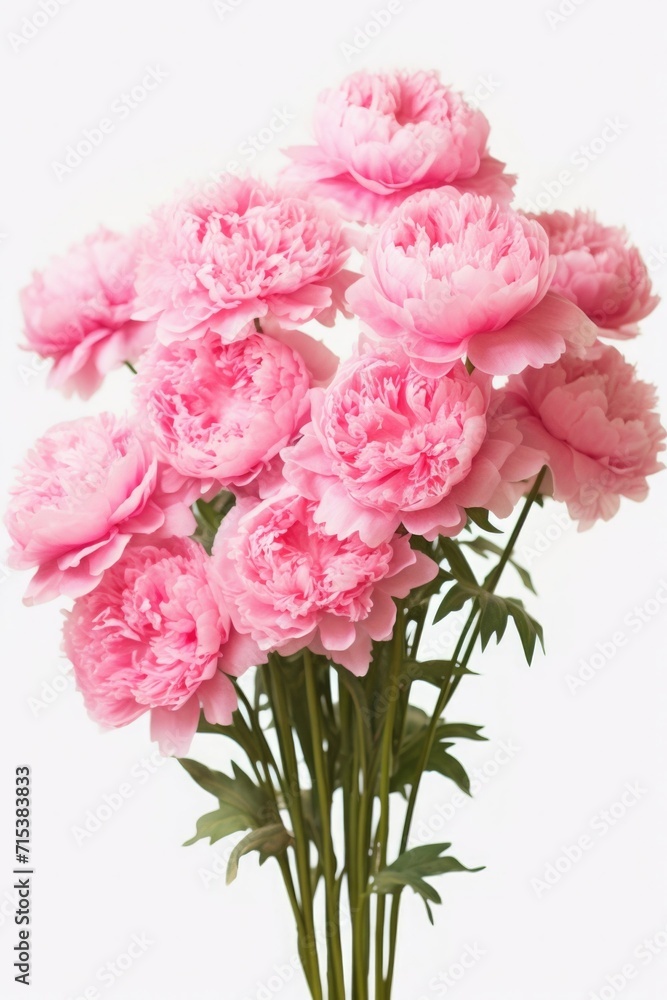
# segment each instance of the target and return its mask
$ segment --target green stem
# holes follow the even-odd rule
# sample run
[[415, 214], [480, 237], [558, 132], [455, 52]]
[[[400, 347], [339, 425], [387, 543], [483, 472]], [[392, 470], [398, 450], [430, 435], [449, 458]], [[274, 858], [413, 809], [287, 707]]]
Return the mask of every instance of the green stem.
[[[472, 656], [480, 630], [478, 620], [461, 661], [459, 673], [453, 673], [441, 691], [431, 719], [411, 788], [403, 829], [399, 854], [407, 849], [409, 836], [420, 784], [434, 743], [440, 718], [445, 707], [455, 692], [463, 676], [463, 671]], [[497, 565], [489, 577], [486, 589], [489, 593], [493, 593], [510, 558], [531, 508], [539, 495], [541, 485], [547, 470], [545, 466], [538, 475], [531, 490], [527, 496], [520, 514]], [[400, 895], [394, 895], [392, 902], [392, 911], [390, 921], [390, 947], [389, 964], [386, 983], [386, 998], [390, 997], [395, 961], [396, 945], [400, 904]], [[479, 609], [476, 601], [467, 620], [452, 657], [453, 667], [457, 666], [458, 660], [466, 638], [478, 614]]]
[[317, 787], [317, 794], [323, 837], [323, 867], [325, 883], [327, 924], [327, 939], [330, 962], [329, 970], [335, 997], [345, 998], [345, 984], [336, 885], [336, 861], [331, 829], [331, 795], [324, 752], [321, 720], [322, 708], [317, 686], [316, 673], [310, 652], [307, 648], [304, 652], [304, 664], [307, 699], [312, 729], [314, 762]]
[[[270, 762], [271, 762], [283, 788], [282, 778], [270, 748], [264, 736], [257, 715], [239, 684], [235, 682], [235, 688], [240, 702], [245, 708], [248, 716], [248, 720], [243, 720], [244, 724], [256, 737], [264, 774], [260, 769], [254, 759], [249, 760], [260, 785], [273, 801], [279, 813], [279, 804], [276, 797], [275, 788], [271, 779]], [[305, 944], [306, 936], [305, 920], [297, 897], [287, 853], [276, 856], [293, 912], [297, 928], [298, 939]], [[310, 969], [306, 968], [305, 972], [309, 982], [311, 977]]]
[[[387, 862], [389, 823], [390, 789], [392, 769], [393, 739], [398, 697], [393, 695], [390, 699], [384, 723], [380, 777], [380, 815], [376, 837], [379, 848], [378, 855], [378, 870], [385, 869]], [[384, 989], [384, 949], [386, 897], [378, 894], [376, 910], [375, 975], [376, 1000], [383, 1000], [387, 995]], [[402, 606], [399, 601], [393, 641], [392, 659], [388, 682], [388, 691], [397, 686], [403, 658], [404, 623]]]
[[353, 757], [348, 791], [349, 811], [346, 821], [348, 846], [347, 853], [350, 882], [350, 905], [352, 925], [352, 945], [353, 995], [356, 1000], [368, 1000], [369, 910], [367, 903], [369, 822], [366, 815], [368, 804], [366, 734], [364, 717], [356, 700], [350, 697], [344, 681], [339, 681], [341, 705], [345, 707], [345, 722], [350, 727]]
[[315, 930], [308, 841], [303, 812], [297, 760], [286, 696], [278, 662], [265, 669], [266, 686], [272, 704], [276, 730], [287, 781], [286, 805], [290, 814], [295, 836], [294, 848], [305, 930], [305, 935], [302, 959], [308, 971], [307, 975], [314, 1000], [323, 1000]]
[[136, 369], [129, 361], [125, 361], [124, 363], [127, 368], [134, 374], [136, 375], [137, 374], [137, 370]]

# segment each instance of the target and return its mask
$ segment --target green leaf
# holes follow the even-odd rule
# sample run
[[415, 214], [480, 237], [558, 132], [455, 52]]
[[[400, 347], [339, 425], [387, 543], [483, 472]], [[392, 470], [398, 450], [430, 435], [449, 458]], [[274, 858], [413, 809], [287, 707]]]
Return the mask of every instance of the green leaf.
[[424, 661], [408, 660], [405, 663], [405, 672], [412, 681], [422, 681], [441, 689], [447, 684], [452, 677], [471, 675], [476, 673], [450, 660], [428, 660]]
[[210, 769], [205, 765], [192, 759], [186, 758], [178, 758], [178, 761], [195, 782], [201, 786], [204, 790], [217, 797], [220, 798], [224, 795], [231, 779], [226, 775], [221, 772], [214, 771]]
[[486, 737], [482, 735], [480, 731], [482, 727], [463, 723], [443, 723], [438, 730], [443, 739], [453, 739], [460, 738], [478, 741], [487, 741]]
[[543, 631], [541, 625], [529, 615], [520, 599], [499, 597], [482, 589], [478, 595], [481, 610], [480, 621], [481, 648], [485, 648], [494, 633], [500, 641], [505, 631], [508, 619], [512, 618], [517, 629], [527, 661], [530, 665], [533, 657], [536, 643], [538, 639], [544, 651]]
[[201, 500], [196, 501], [192, 508], [197, 524], [197, 529], [192, 537], [201, 544], [210, 553], [217, 531], [222, 520], [235, 504], [235, 496], [231, 493], [224, 490], [208, 502]]
[[445, 594], [433, 618], [433, 623], [436, 624], [452, 612], [460, 610], [468, 601], [474, 599], [476, 592], [458, 582]]
[[520, 601], [515, 599], [506, 599], [508, 610], [515, 623], [528, 664], [532, 662], [536, 643], [538, 639], [544, 653], [544, 639], [542, 626], [528, 614]]
[[260, 865], [270, 856], [275, 856], [285, 851], [293, 839], [282, 823], [275, 823], [250, 831], [233, 849], [229, 858], [226, 876], [226, 881], [228, 885], [237, 878], [239, 861], [245, 855], [253, 851], [260, 852]]
[[247, 774], [234, 762], [232, 766], [233, 770], [233, 777], [210, 769], [197, 761], [185, 758], [179, 758], [179, 762], [195, 781], [203, 788], [218, 799], [220, 809], [201, 818], [197, 825], [197, 835], [186, 843], [190, 844], [201, 838], [213, 835], [212, 842], [231, 833], [253, 828], [257, 828], [279, 821], [279, 815], [274, 801], [268, 792], [257, 786]]
[[472, 584], [473, 586], [477, 585], [477, 580], [469, 564], [466, 559], [458, 542], [448, 538], [443, 538], [441, 541], [441, 549], [450, 567], [452, 573], [459, 582]]
[[414, 589], [403, 602], [406, 608], [411, 609], [415, 609], [428, 604], [432, 597], [440, 591], [444, 583], [452, 581], [456, 578], [452, 574], [440, 568], [435, 578], [428, 583]]
[[413, 680], [421, 680], [442, 689], [449, 680], [454, 672], [454, 666], [453, 661], [447, 660], [438, 660], [418, 661], [412, 660], [406, 662], [406, 670]]
[[263, 758], [254, 734], [247, 726], [241, 714], [238, 710], [233, 716], [232, 724], [227, 726], [209, 723], [201, 712], [197, 732], [201, 734], [211, 734], [224, 736], [230, 739], [242, 748], [251, 761], [258, 762]]
[[426, 770], [436, 772], [454, 782], [460, 790], [467, 795], [471, 794], [469, 777], [462, 764], [448, 752], [449, 743], [435, 742], [432, 748], [426, 766]]
[[184, 846], [189, 846], [202, 839], [209, 838], [211, 845], [229, 835], [246, 829], [247, 825], [240, 815], [234, 810], [227, 806], [221, 806], [218, 810], [204, 815], [197, 820], [195, 835], [184, 843]]
[[407, 886], [413, 889], [424, 901], [430, 921], [434, 923], [429, 903], [440, 904], [442, 901], [438, 891], [424, 879], [448, 873], [468, 871], [472, 872], [481, 870], [480, 868], [468, 869], [455, 858], [444, 854], [451, 846], [450, 842], [420, 846], [404, 852], [390, 865], [376, 873], [371, 884], [371, 890], [379, 894], [398, 894]]
[[474, 507], [465, 509], [469, 520], [483, 530], [493, 533], [497, 533], [502, 534], [502, 530], [493, 525], [489, 519], [489, 512], [484, 508], [477, 508]]
[[[431, 719], [419, 709], [410, 706], [406, 715], [404, 738], [398, 754], [391, 780], [391, 790], [405, 795], [406, 788], [411, 784], [422, 753], [426, 730]], [[485, 739], [478, 734], [479, 727], [467, 726], [463, 724], [448, 724], [444, 722], [438, 725], [436, 736], [425, 765], [425, 770], [439, 773], [453, 782], [466, 794], [470, 795], [470, 780], [463, 766], [449, 751], [452, 742], [443, 742], [447, 736], [455, 736], [456, 731], [460, 731], [464, 738]]]
[[480, 605], [480, 612], [479, 625], [482, 650], [485, 649], [491, 637], [495, 634], [499, 643], [505, 632], [509, 615], [508, 609], [503, 599], [484, 591], [480, 591], [478, 598]]

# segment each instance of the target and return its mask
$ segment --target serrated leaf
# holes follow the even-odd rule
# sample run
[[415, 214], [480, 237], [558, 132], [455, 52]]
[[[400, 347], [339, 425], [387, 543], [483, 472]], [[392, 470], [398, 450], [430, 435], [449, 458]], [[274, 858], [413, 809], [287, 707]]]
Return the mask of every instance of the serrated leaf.
[[[209, 813], [198, 822], [196, 836], [186, 843], [190, 844], [203, 837], [212, 835], [207, 831], [212, 828], [215, 841], [230, 833], [263, 826], [278, 821], [279, 817], [275, 803], [268, 792], [257, 786], [247, 774], [233, 761], [233, 776], [212, 770], [199, 762], [186, 758], [179, 758], [179, 763], [202, 788], [217, 798], [219, 802], [219, 809], [214, 813]], [[204, 833], [200, 832], [201, 823]]]
[[481, 591], [478, 597], [480, 608], [479, 626], [482, 650], [485, 649], [491, 637], [495, 634], [499, 643], [505, 632], [509, 615], [505, 602], [501, 599], [487, 592]]
[[449, 614], [462, 608], [467, 601], [474, 599], [477, 593], [457, 583], [445, 594], [433, 618], [433, 623], [435, 624], [442, 620]]
[[454, 665], [452, 661], [448, 660], [436, 660], [420, 661], [412, 660], [406, 662], [406, 669], [413, 680], [422, 680], [435, 686], [441, 689], [448, 682], [454, 672]]
[[189, 846], [202, 839], [209, 838], [211, 845], [229, 835], [247, 829], [247, 824], [237, 811], [227, 806], [221, 806], [218, 810], [204, 815], [197, 820], [195, 836], [184, 842], [184, 846]]
[[536, 643], [538, 639], [544, 652], [544, 642], [542, 626], [528, 614], [520, 601], [513, 599], [507, 599], [508, 610], [515, 623], [528, 664], [532, 662]]
[[253, 851], [258, 851], [260, 855], [260, 864], [270, 856], [274, 856], [284, 852], [291, 842], [292, 838], [282, 823], [275, 823], [250, 831], [233, 849], [229, 858], [226, 876], [226, 881], [228, 885], [237, 877], [240, 858]]
[[436, 742], [431, 749], [425, 770], [436, 772], [449, 779], [455, 783], [459, 789], [467, 795], [471, 794], [469, 777], [460, 761], [448, 752], [448, 748], [451, 744]]
[[231, 779], [223, 773], [212, 770], [205, 765], [195, 760], [187, 758], [178, 758], [178, 761], [195, 782], [206, 791], [219, 798], [224, 794]]
[[487, 741], [486, 737], [482, 735], [480, 731], [482, 727], [463, 723], [443, 723], [438, 730], [442, 738], [447, 739], [453, 739], [460, 738], [478, 741]]
[[434, 923], [429, 903], [440, 904], [442, 900], [436, 889], [426, 881], [426, 877], [432, 877], [453, 872], [469, 871], [474, 872], [482, 869], [468, 869], [452, 856], [441, 856], [451, 847], [450, 843], [421, 845], [403, 853], [390, 865], [375, 874], [372, 881], [371, 890], [379, 894], [398, 894], [407, 886], [413, 889], [424, 901], [430, 921]]
[[[395, 765], [391, 780], [391, 790], [405, 794], [406, 787], [410, 785], [421, 757], [426, 728], [430, 721], [429, 717], [418, 709], [414, 709], [406, 717], [405, 733]], [[452, 781], [466, 794], [470, 795], [470, 780], [463, 766], [449, 751], [452, 742], [444, 742], [446, 723], [441, 723], [436, 732], [436, 738], [430, 750], [424, 770], [438, 773]], [[478, 735], [468, 738], [484, 738]], [[473, 731], [479, 727], [468, 727]]]

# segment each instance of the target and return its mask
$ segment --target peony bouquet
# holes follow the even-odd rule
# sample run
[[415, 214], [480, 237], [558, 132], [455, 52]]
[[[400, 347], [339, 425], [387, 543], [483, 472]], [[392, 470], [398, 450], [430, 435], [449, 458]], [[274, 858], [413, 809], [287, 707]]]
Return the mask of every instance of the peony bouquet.
[[[88, 398], [112, 369], [126, 364], [134, 376], [131, 414], [103, 413], [58, 424], [37, 441], [18, 473], [7, 512], [12, 566], [33, 571], [25, 602], [65, 598], [64, 647], [89, 714], [106, 727], [124, 726], [149, 712], [151, 735], [214, 800], [213, 808], [198, 820], [194, 839], [236, 836], [227, 878], [250, 851], [278, 864], [291, 905], [305, 979], [312, 997], [390, 1000], [403, 892], [410, 888], [431, 908], [441, 900], [434, 878], [468, 870], [444, 842], [407, 847], [422, 776], [433, 771], [469, 793], [469, 780], [455, 753], [458, 741], [483, 739], [478, 727], [449, 720], [449, 704], [477, 649], [516, 628], [529, 663], [543, 632], [520, 599], [500, 593], [510, 563], [528, 588], [532, 580], [512, 555], [531, 506], [552, 497], [584, 528], [615, 515], [622, 497], [642, 501], [664, 443], [654, 392], [613, 345], [633, 336], [656, 303], [646, 266], [623, 232], [584, 212], [528, 215], [511, 206], [514, 177], [488, 151], [488, 120], [431, 72], [360, 73], [318, 98], [313, 144], [292, 149], [278, 185], [230, 174], [184, 192], [128, 237], [100, 229], [36, 276], [22, 296], [28, 349], [52, 361], [50, 384]], [[237, 745], [232, 773], [218, 772], [186, 756], [195, 733], [217, 735]], [[456, 645], [440, 659], [424, 659], [424, 631], [449, 614], [467, 615]], [[354, 351], [343, 352], [341, 326], [354, 318]], [[432, 691], [432, 712], [416, 707], [414, 695]]]

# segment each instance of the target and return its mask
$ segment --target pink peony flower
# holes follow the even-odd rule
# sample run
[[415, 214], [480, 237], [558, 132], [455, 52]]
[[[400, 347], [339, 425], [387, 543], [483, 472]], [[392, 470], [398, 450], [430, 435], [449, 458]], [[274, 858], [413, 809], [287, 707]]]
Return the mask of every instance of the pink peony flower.
[[35, 273], [32, 284], [23, 290], [21, 298], [26, 327], [27, 346], [43, 358], [53, 359], [48, 381], [51, 386], [62, 388], [68, 395], [75, 391], [86, 399], [98, 388], [106, 374], [126, 361], [135, 362], [155, 335], [154, 325], [131, 320], [135, 305], [135, 280], [138, 240], [136, 236], [126, 237], [101, 229], [73, 248], [63, 257], [55, 260], [41, 273]]
[[470, 376], [461, 362], [455, 363], [446, 374], [436, 379], [419, 373], [398, 346], [366, 345], [360, 355], [343, 364], [328, 390], [314, 390], [312, 404], [313, 421], [304, 428], [302, 439], [283, 452], [285, 478], [304, 496], [315, 502], [313, 519], [327, 531], [344, 539], [356, 532], [365, 544], [373, 546], [388, 542], [401, 523], [410, 532], [432, 539], [439, 534], [454, 536], [467, 524], [466, 507], [484, 507], [501, 517], [510, 514], [521, 490], [511, 485], [533, 476], [544, 464], [543, 455], [525, 447], [512, 419], [497, 419], [490, 378], [476, 371]]
[[656, 402], [654, 387], [636, 378], [635, 370], [614, 347], [597, 343], [582, 358], [568, 352], [557, 362], [538, 371], [528, 370], [508, 380], [502, 410], [516, 419], [527, 443], [545, 452], [553, 483], [553, 497], [567, 503], [570, 515], [580, 522], [580, 529], [588, 528], [598, 519], [608, 520], [618, 511], [621, 495], [640, 502], [648, 492], [647, 476], [664, 467], [656, 459], [664, 445], [665, 432], [654, 409]]
[[283, 190], [274, 190], [258, 180], [229, 176], [159, 210], [146, 236], [138, 276], [139, 307], [136, 318], [157, 320], [158, 337], [164, 343], [201, 336], [211, 328], [227, 342], [238, 338], [252, 319], [269, 316], [282, 327], [314, 319], [331, 326], [338, 308], [343, 308], [344, 293], [355, 276], [342, 268], [349, 251], [340, 223], [327, 208]]
[[563, 210], [534, 216], [548, 234], [551, 255], [556, 258], [556, 268], [550, 289], [578, 305], [608, 336], [623, 338], [634, 336], [638, 331], [636, 324], [654, 309], [660, 299], [652, 293], [651, 281], [646, 265], [636, 247], [628, 244], [627, 235], [623, 229], [604, 226], [597, 221], [593, 213], [578, 211], [571, 215]]
[[13, 543], [9, 556], [10, 565], [18, 569], [37, 568], [25, 595], [25, 604], [40, 603], [61, 594], [76, 598], [97, 586], [104, 571], [117, 562], [133, 535], [167, 534], [190, 535], [197, 525], [189, 508], [200, 490], [159, 465], [144, 435], [125, 421], [107, 413], [58, 424], [39, 439], [27, 457], [13, 486], [5, 521]]
[[528, 365], [536, 368], [557, 359], [569, 343], [588, 344], [596, 337], [595, 327], [575, 305], [548, 292], [553, 266], [549, 261], [548, 237], [539, 224], [509, 209], [502, 210], [488, 199], [446, 188], [412, 196], [397, 209], [381, 227], [369, 246], [364, 277], [350, 288], [347, 299], [353, 309], [379, 336], [398, 339], [418, 367], [427, 374], [438, 374], [466, 353], [475, 366], [490, 374], [515, 374]]
[[349, 218], [362, 222], [379, 222], [408, 195], [424, 189], [452, 185], [459, 190], [488, 195], [504, 205], [510, 203], [515, 178], [503, 172], [505, 165], [487, 154], [489, 124], [482, 112], [471, 107], [460, 94], [442, 84], [436, 72], [373, 74], [362, 71], [349, 76], [338, 88], [324, 91], [318, 101], [314, 124], [316, 145], [297, 147], [285, 151], [296, 162], [286, 170], [286, 175], [312, 187], [318, 194], [335, 199]]
[[397, 614], [393, 597], [404, 598], [414, 588], [435, 578], [438, 566], [426, 556], [411, 549], [408, 536], [397, 536], [372, 549], [355, 534], [342, 541], [326, 533], [314, 518], [316, 505], [287, 488], [260, 502], [242, 501], [224, 520], [214, 543], [213, 560], [220, 586], [228, 600], [235, 627], [255, 640], [261, 649], [290, 655], [305, 647], [329, 657], [358, 675], [366, 674], [371, 660], [372, 640], [384, 641], [390, 638]]
[[294, 340], [287, 343], [255, 332], [254, 327], [244, 339], [226, 344], [213, 330], [197, 340], [178, 342], [166, 346], [156, 342], [144, 357], [136, 384], [139, 411], [149, 429], [160, 457], [183, 475], [229, 486], [244, 486], [266, 471], [281, 449], [291, 441], [310, 413], [309, 391], [314, 378], [304, 359], [289, 343], [301, 345], [318, 372], [330, 369], [330, 360], [338, 360], [322, 345], [303, 334], [294, 331]]
[[76, 681], [91, 717], [105, 726], [116, 727], [130, 723], [148, 710], [151, 714], [151, 737], [159, 742], [162, 753], [181, 755], [186, 753], [199, 722], [200, 706], [210, 724], [229, 725], [238, 700], [229, 676], [236, 676], [263, 659], [253, 641], [234, 632], [227, 609], [209, 572], [210, 560], [201, 546], [190, 540], [168, 539], [160, 544], [130, 545], [117, 563], [106, 571], [96, 590], [77, 599], [64, 624], [64, 651], [73, 664]]

